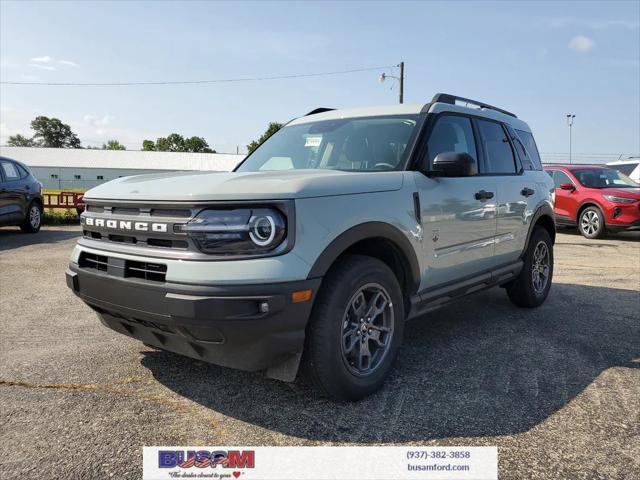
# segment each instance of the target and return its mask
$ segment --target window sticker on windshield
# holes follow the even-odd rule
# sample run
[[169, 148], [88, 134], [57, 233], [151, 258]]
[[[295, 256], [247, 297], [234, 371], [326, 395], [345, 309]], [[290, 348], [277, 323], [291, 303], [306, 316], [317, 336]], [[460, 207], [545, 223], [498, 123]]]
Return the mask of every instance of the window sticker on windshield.
[[312, 137], [306, 137], [305, 142], [305, 147], [319, 147], [323, 138], [320, 136], [314, 136]]

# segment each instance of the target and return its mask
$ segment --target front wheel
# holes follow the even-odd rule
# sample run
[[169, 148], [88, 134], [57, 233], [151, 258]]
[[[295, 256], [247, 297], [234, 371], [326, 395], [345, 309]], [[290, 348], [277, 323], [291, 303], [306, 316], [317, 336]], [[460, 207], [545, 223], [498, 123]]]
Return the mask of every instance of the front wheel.
[[392, 367], [402, 340], [405, 319], [402, 292], [395, 275], [386, 264], [374, 258], [357, 255], [350, 255], [339, 262], [324, 279], [314, 307], [307, 333], [307, 344], [305, 350], [305, 366], [314, 383], [328, 398], [338, 401], [355, 401], [370, 395], [382, 386]]
[[523, 258], [524, 262], [522, 270], [517, 278], [506, 286], [507, 293], [511, 302], [518, 306], [530, 308], [539, 306], [543, 303], [548, 295], [551, 286], [553, 274], [553, 246], [549, 234], [544, 228], [536, 227], [532, 233], [527, 250]]
[[591, 206], [586, 208], [582, 211], [578, 220], [578, 227], [580, 232], [585, 238], [592, 239], [599, 238], [604, 235], [605, 227], [604, 218], [600, 210], [596, 207]]
[[21, 230], [26, 233], [37, 233], [40, 229], [42, 220], [43, 212], [42, 208], [40, 204], [36, 202], [33, 202], [29, 205], [26, 217], [22, 224], [20, 226]]

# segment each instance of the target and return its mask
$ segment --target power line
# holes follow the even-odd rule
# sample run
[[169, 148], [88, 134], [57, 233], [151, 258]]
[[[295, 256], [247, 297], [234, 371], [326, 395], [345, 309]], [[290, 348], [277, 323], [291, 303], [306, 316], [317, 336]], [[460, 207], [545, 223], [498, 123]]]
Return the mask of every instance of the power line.
[[395, 66], [379, 66], [377, 67], [371, 67], [337, 71], [300, 74], [269, 76], [219, 79], [183, 81], [161, 81], [139, 82], [117, 82], [95, 83], [57, 82], [30, 82], [8, 81], [1, 81], [0, 84], [5, 85], [30, 85], [53, 86], [126, 86], [149, 85], [176, 85], [199, 84], [225, 83], [259, 81], [312, 77], [336, 75], [393, 68]]

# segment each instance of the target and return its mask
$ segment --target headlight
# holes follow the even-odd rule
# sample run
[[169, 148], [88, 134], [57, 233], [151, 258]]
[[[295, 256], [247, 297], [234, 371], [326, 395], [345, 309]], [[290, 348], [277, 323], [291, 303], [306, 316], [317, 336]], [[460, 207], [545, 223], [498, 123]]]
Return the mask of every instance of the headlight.
[[619, 197], [612, 195], [608, 195], [604, 194], [601, 196], [607, 200], [614, 203], [633, 203], [637, 201], [638, 200], [631, 198]]
[[267, 253], [276, 250], [286, 240], [286, 219], [280, 211], [274, 208], [241, 208], [243, 209], [213, 210], [204, 210], [186, 224], [175, 225], [174, 230], [178, 233], [186, 233], [203, 253], [219, 254], [231, 254], [246, 255]]

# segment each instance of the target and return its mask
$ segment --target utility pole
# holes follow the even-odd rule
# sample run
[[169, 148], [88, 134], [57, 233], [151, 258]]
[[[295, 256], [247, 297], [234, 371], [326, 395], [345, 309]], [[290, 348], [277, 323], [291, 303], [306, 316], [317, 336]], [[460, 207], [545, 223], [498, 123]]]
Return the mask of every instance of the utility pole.
[[402, 60], [399, 65], [400, 69], [399, 90], [399, 103], [403, 105], [404, 87], [404, 63]]
[[392, 78], [399, 81], [399, 103], [403, 105], [404, 95], [404, 63], [402, 60], [397, 66], [400, 70], [400, 76], [398, 77], [392, 75], [388, 75], [384, 72], [380, 75], [379, 80], [381, 84], [388, 78]]
[[566, 117], [567, 123], [569, 127], [569, 162], [571, 165], [572, 161], [572, 126], [574, 121], [575, 115], [571, 114], [567, 114]]

